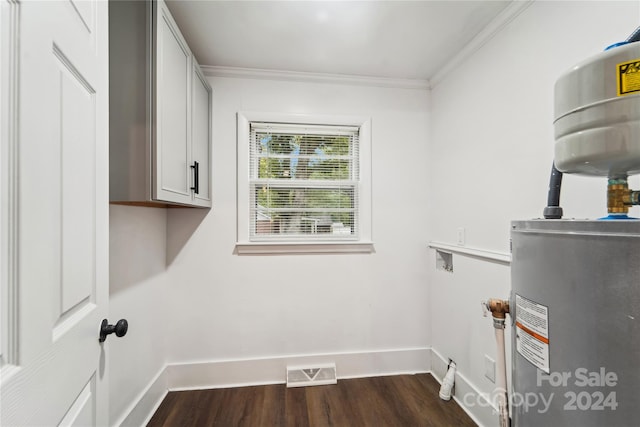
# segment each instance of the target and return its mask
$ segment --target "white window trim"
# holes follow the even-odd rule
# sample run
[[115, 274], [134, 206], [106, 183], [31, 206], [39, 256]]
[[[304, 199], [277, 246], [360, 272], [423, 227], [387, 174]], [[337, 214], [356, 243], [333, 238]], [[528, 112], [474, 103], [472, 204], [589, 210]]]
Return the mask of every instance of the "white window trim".
[[[284, 254], [367, 253], [374, 253], [374, 248], [372, 239], [371, 156], [371, 117], [324, 115], [290, 114], [251, 112], [238, 112], [237, 117], [237, 238], [235, 253], [239, 255]], [[360, 207], [359, 211], [360, 239], [352, 241], [315, 241], [251, 242], [249, 236], [249, 152], [250, 122], [268, 122], [319, 125], [330, 125], [355, 126], [359, 127], [360, 154]]]

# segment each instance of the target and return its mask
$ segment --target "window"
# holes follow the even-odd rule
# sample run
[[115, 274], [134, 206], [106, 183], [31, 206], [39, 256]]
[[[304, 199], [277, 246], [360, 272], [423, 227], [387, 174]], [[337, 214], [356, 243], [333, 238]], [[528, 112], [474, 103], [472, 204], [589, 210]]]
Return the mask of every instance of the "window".
[[238, 253], [309, 252], [371, 252], [370, 163], [370, 120], [329, 117], [288, 116], [240, 113], [238, 119]]
[[249, 235], [251, 241], [270, 240], [319, 240], [323, 239], [340, 240], [358, 239], [358, 202], [359, 128], [355, 127], [281, 124], [259, 122], [250, 124], [249, 172], [250, 200]]

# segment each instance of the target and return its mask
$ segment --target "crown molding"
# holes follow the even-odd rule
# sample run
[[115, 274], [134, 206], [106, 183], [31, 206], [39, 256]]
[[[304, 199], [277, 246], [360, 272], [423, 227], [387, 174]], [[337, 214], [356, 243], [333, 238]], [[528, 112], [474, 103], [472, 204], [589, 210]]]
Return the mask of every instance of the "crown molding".
[[532, 5], [535, 0], [514, 0], [499, 14], [476, 36], [434, 75], [430, 80], [430, 87], [433, 88], [446, 79], [452, 70], [462, 63], [468, 60], [473, 54], [479, 50], [504, 28], [525, 10]]
[[290, 81], [310, 83], [322, 83], [380, 87], [404, 89], [414, 89], [427, 90], [431, 88], [428, 80], [416, 79], [401, 79], [350, 75], [319, 73], [273, 70], [217, 66], [201, 66], [202, 71], [206, 76], [213, 77], [219, 77], [253, 79], [284, 81]]

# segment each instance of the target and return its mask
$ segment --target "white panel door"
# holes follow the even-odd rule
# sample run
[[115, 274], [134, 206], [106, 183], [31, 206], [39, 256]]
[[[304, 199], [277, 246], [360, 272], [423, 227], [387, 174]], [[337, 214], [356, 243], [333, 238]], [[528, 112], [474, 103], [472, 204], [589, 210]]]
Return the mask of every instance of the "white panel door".
[[154, 4], [154, 13], [156, 37], [156, 70], [155, 129], [154, 178], [155, 187], [153, 197], [157, 200], [190, 204], [192, 199], [190, 158], [191, 160], [189, 119], [190, 115], [190, 98], [191, 52], [178, 27], [164, 2], [161, 0]]
[[109, 343], [98, 343], [100, 323], [107, 316], [108, 292], [108, 3], [100, 0], [24, 1], [0, 0], [11, 25], [2, 27], [1, 32], [16, 35], [17, 58], [12, 63], [16, 70], [17, 100], [1, 99], [17, 112], [13, 125], [17, 132], [7, 142], [15, 147], [15, 197], [9, 200], [17, 214], [3, 222], [16, 236], [7, 256], [16, 271], [9, 280], [3, 280], [3, 306], [9, 320], [2, 332], [9, 337], [0, 382], [0, 424], [9, 426], [104, 425], [108, 423], [108, 389], [105, 354]]
[[211, 89], [206, 79], [202, 73], [195, 59], [193, 63], [192, 86], [192, 110], [191, 114], [192, 156], [193, 163], [199, 165], [194, 170], [194, 199], [193, 204], [198, 206], [211, 207], [211, 176], [210, 165], [212, 164], [211, 155]]

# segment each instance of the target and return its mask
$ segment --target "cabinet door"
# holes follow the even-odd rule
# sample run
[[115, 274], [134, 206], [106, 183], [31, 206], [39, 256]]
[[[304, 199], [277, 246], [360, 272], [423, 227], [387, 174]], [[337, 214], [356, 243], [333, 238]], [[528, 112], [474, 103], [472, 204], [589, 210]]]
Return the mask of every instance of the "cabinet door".
[[155, 71], [155, 109], [154, 114], [155, 122], [153, 127], [155, 131], [153, 149], [153, 199], [163, 201], [187, 204], [192, 204], [191, 178], [190, 111], [191, 92], [190, 88], [192, 55], [187, 44], [182, 36], [165, 3], [161, 0], [155, 3], [154, 14], [155, 24], [154, 28], [156, 44]]
[[191, 124], [192, 128], [191, 132], [192, 140], [192, 166], [197, 163], [198, 167], [193, 169], [193, 177], [194, 197], [193, 204], [198, 206], [211, 207], [211, 94], [211, 89], [207, 81], [201, 71], [195, 59], [193, 62], [192, 85], [192, 120]]

